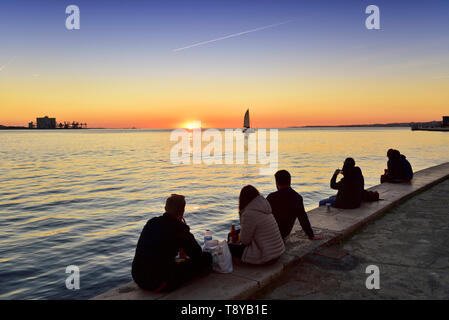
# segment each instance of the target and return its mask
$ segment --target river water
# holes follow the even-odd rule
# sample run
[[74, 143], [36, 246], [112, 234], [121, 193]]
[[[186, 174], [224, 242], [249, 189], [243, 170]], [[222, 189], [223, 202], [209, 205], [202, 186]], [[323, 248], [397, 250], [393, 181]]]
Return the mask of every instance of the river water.
[[[162, 214], [165, 200], [172, 193], [185, 194], [187, 202], [185, 219], [200, 242], [206, 229], [210, 229], [215, 238], [224, 238], [232, 223], [238, 224], [238, 195], [242, 185], [253, 184], [265, 196], [276, 189], [273, 176], [259, 174], [260, 165], [240, 164], [207, 165], [203, 164], [175, 165], [170, 160], [170, 151], [176, 142], [170, 141], [170, 131], [157, 130], [91, 130], [18, 131], [0, 131], [0, 299], [86, 299], [131, 280], [130, 271], [136, 243], [143, 225], [149, 218]], [[278, 138], [278, 167], [291, 171], [293, 187], [302, 194], [307, 210], [316, 207], [319, 200], [334, 193], [329, 188], [329, 179], [336, 168], [340, 168], [345, 157], [351, 156], [362, 169], [367, 187], [378, 184], [380, 175], [386, 166], [386, 150], [391, 147], [396, 148], [406, 155], [415, 171], [449, 161], [449, 133], [416, 131], [404, 128], [325, 128], [279, 129]], [[81, 275], [80, 290], [70, 291], [65, 287], [66, 269], [70, 265], [78, 265]]]

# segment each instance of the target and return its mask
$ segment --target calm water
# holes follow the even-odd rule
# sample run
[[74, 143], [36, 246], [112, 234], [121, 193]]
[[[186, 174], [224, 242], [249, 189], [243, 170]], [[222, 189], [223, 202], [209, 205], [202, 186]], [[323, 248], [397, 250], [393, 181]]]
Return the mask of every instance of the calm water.
[[[130, 267], [139, 234], [147, 219], [163, 213], [164, 199], [172, 193], [181, 193], [187, 197], [186, 219], [197, 239], [201, 239], [206, 228], [211, 229], [215, 238], [224, 238], [232, 223], [238, 223], [237, 200], [240, 189], [244, 184], [254, 184], [265, 196], [276, 189], [272, 176], [259, 176], [259, 165], [171, 165], [170, 150], [174, 143], [169, 140], [170, 132], [143, 130], [84, 130], [77, 131], [0, 131], [0, 299], [86, 299], [131, 280]], [[345, 157], [352, 156], [363, 171], [367, 187], [377, 184], [386, 163], [385, 152], [390, 147], [397, 148], [406, 155], [415, 170], [449, 161], [449, 134], [444, 132], [413, 132], [408, 129], [346, 129], [293, 129], [279, 131], [279, 167], [288, 169], [292, 173], [293, 185], [303, 195], [307, 209], [315, 207], [319, 199], [334, 194], [329, 188], [329, 179], [335, 169], [340, 168]], [[81, 271], [81, 290], [71, 292], [65, 288], [65, 267], [73, 264], [79, 266]]]

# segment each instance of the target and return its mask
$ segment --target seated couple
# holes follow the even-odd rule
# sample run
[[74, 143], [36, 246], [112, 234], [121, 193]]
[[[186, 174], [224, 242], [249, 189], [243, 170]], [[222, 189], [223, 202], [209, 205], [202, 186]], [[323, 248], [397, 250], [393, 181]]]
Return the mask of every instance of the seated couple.
[[295, 191], [291, 187], [291, 177], [287, 170], [280, 170], [275, 175], [276, 183], [278, 191], [270, 194], [266, 199], [260, 194], [256, 188], [250, 185], [246, 186], [241, 190], [239, 198], [240, 236], [240, 244], [229, 243], [229, 247], [231, 252], [234, 257], [240, 258], [243, 262], [251, 264], [268, 264], [277, 260], [285, 252], [284, 242], [290, 233], [292, 229], [296, 219], [298, 219], [304, 231], [311, 240], [321, 240], [322, 236], [315, 236], [312, 229], [304, 208], [302, 197]]
[[388, 182], [395, 183], [410, 182], [413, 178], [413, 171], [411, 165], [404, 155], [403, 155], [397, 150], [393, 149], [389, 149], [387, 152], [388, 161], [387, 164], [387, 169], [385, 170], [385, 174], [381, 176], [381, 183]]

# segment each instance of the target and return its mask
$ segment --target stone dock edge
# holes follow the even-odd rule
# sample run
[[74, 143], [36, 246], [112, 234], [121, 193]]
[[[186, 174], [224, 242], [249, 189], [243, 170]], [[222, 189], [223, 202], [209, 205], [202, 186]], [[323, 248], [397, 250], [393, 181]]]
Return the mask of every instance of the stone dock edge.
[[379, 192], [381, 200], [376, 202], [364, 202], [360, 208], [348, 210], [332, 208], [329, 213], [324, 206], [308, 211], [309, 219], [315, 232], [323, 236], [323, 240], [315, 241], [310, 241], [301, 229], [300, 224], [296, 223], [286, 243], [286, 251], [276, 263], [266, 266], [260, 266], [246, 265], [237, 260], [233, 260], [234, 266], [234, 273], [226, 274], [212, 273], [207, 276], [193, 279], [175, 291], [168, 293], [154, 293], [140, 289], [133, 281], [94, 297], [92, 300], [239, 300], [246, 299], [259, 292], [271, 284], [278, 278], [290, 267], [299, 261], [306, 255], [316, 250], [338, 242], [350, 236], [394, 207], [421, 192], [449, 178], [449, 162], [448, 162], [416, 172], [411, 183], [403, 184], [384, 183], [370, 188], [367, 190]]

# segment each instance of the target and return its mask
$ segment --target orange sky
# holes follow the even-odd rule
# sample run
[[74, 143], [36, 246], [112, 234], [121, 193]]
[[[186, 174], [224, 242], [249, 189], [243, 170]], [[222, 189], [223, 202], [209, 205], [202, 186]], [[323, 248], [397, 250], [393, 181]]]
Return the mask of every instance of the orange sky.
[[80, 79], [55, 79], [42, 77], [35, 79], [17, 79], [13, 81], [1, 81], [0, 103], [2, 107], [0, 123], [4, 125], [25, 125], [37, 117], [46, 115], [56, 117], [58, 121], [77, 121], [86, 122], [92, 127], [125, 128], [129, 127], [146, 128], [170, 128], [182, 126], [188, 121], [201, 120], [204, 127], [241, 127], [245, 110], [250, 107], [252, 127], [285, 127], [299, 125], [335, 125], [440, 120], [442, 115], [448, 113], [449, 83], [448, 79], [420, 80], [396, 78], [370, 80], [366, 78], [354, 79], [312, 79], [272, 78], [253, 81], [215, 78], [210, 81], [206, 79], [178, 79], [179, 84], [166, 78], [158, 82], [144, 80], [132, 81], [128, 79], [115, 80], [97, 79], [84, 80]]

